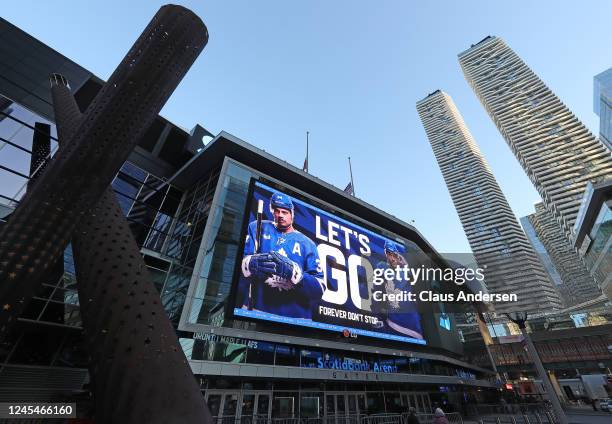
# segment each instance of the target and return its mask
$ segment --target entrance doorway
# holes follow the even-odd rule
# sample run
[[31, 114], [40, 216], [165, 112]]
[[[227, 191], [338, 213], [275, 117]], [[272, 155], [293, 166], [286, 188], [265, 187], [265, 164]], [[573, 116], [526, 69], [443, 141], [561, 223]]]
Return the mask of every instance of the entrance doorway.
[[214, 420], [213, 424], [248, 424], [263, 424], [271, 418], [315, 418], [326, 416], [329, 424], [347, 424], [346, 417], [352, 417], [356, 418], [368, 414], [393, 413], [407, 412], [410, 407], [414, 407], [418, 413], [432, 413], [429, 395], [425, 392], [397, 392], [391, 391], [369, 392], [331, 391], [323, 392], [295, 391], [297, 392], [250, 390], [218, 390], [212, 389], [205, 392], [205, 398]]
[[411, 407], [414, 407], [418, 413], [432, 413], [431, 404], [430, 399], [428, 394], [424, 392], [401, 392], [401, 401], [402, 407], [406, 410]]
[[366, 411], [366, 397], [364, 392], [326, 392], [325, 399], [325, 414], [328, 416], [343, 416], [350, 415], [350, 416], [362, 414]]
[[211, 390], [206, 392], [205, 399], [214, 420], [212, 424], [235, 424], [239, 417], [241, 424], [248, 424], [260, 422], [264, 423], [270, 418], [271, 404], [271, 392], [249, 391], [241, 391]]

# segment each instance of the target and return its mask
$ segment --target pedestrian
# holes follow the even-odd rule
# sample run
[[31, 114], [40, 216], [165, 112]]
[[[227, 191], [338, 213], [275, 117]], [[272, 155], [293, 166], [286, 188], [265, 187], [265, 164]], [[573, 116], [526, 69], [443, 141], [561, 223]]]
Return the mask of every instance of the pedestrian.
[[407, 420], [407, 424], [420, 424], [420, 422], [417, 416], [416, 415], [416, 410], [414, 407], [410, 407], [409, 410], [409, 415]]
[[434, 419], [432, 424], [449, 424], [449, 422], [446, 417], [444, 411], [440, 408], [436, 408], [434, 415]]
[[508, 406], [507, 401], [503, 398], [501, 398], [501, 403], [502, 409], [504, 414], [508, 413]]

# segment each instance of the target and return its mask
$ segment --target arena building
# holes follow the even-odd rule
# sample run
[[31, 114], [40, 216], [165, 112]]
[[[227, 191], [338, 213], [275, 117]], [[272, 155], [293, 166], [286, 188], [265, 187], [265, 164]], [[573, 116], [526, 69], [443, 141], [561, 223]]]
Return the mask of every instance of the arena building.
[[[411, 405], [421, 412], [431, 412], [433, 405], [442, 405], [447, 411], [458, 410], [475, 399], [483, 401], [499, 395], [491, 370], [461, 360], [462, 345], [454, 316], [435, 303], [428, 309], [404, 309], [390, 301], [380, 306], [373, 302], [368, 277], [374, 269], [403, 261], [429, 261], [444, 267], [447, 263], [414, 227], [225, 132], [214, 136], [197, 124], [190, 134], [159, 116], [113, 181], [113, 188], [126, 215], [162, 301], [212, 413], [218, 419], [339, 416], [404, 411]], [[27, 188], [33, 137], [46, 137], [53, 149], [56, 144], [48, 77], [53, 71], [66, 75], [81, 109], [85, 109], [104, 81], [4, 20], [0, 19], [0, 211], [0, 225], [7, 220]], [[87, 355], [83, 347], [74, 265], [69, 247], [62, 262], [51, 272], [0, 353], [0, 400], [51, 400], [87, 394]]]

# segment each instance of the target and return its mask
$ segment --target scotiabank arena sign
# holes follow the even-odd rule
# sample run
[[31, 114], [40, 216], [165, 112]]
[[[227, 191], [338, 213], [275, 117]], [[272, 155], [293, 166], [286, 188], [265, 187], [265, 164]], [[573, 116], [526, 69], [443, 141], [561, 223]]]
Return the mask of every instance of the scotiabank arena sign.
[[395, 373], [399, 372], [397, 366], [393, 364], [393, 360], [387, 361], [370, 361], [362, 359], [358, 359], [343, 357], [338, 357], [327, 353], [323, 355], [316, 353], [308, 357], [309, 352], [303, 350], [302, 357], [301, 366], [307, 368], [314, 368], [335, 370], [348, 371], [377, 372], [375, 373]]

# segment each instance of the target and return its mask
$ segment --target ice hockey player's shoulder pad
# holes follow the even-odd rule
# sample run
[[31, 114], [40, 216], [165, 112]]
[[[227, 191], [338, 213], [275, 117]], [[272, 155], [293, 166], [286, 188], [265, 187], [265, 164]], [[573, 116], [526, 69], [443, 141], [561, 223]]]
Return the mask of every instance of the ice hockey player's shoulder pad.
[[297, 230], [295, 230], [296, 235], [299, 235], [302, 243], [312, 249], [315, 249], [316, 251], [316, 244], [308, 237], [304, 235], [304, 234]]
[[[262, 229], [265, 229], [270, 226], [275, 228], [274, 223], [273, 221], [267, 220], [262, 220]], [[257, 221], [256, 220], [249, 222], [249, 228], [255, 230], [257, 225]]]
[[[266, 230], [271, 228], [276, 230], [276, 225], [275, 227], [274, 221], [268, 220], [263, 220], [262, 223], [262, 230]], [[256, 226], [256, 221], [255, 224]]]

